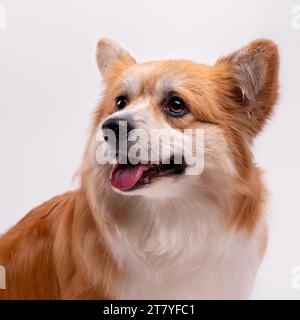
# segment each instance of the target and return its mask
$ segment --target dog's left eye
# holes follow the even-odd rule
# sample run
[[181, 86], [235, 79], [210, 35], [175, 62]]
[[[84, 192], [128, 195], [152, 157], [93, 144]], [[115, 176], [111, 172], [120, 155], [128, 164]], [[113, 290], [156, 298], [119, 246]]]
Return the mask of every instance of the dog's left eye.
[[188, 112], [185, 102], [180, 98], [176, 96], [174, 96], [170, 98], [164, 106], [163, 108], [166, 113], [172, 116], [176, 117], [180, 117], [184, 115]]
[[119, 96], [115, 99], [117, 100], [115, 101], [117, 109], [120, 110], [124, 108], [125, 108], [125, 107], [128, 103], [128, 98], [125, 96]]

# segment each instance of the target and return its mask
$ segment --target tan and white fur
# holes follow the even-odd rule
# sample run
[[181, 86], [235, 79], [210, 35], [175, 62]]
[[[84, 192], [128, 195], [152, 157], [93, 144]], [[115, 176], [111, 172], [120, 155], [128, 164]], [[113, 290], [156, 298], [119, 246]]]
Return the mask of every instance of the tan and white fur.
[[[133, 57], [117, 43], [108, 39], [103, 39], [98, 42], [97, 61], [105, 88], [101, 100], [94, 113], [88, 141], [81, 166], [77, 174], [81, 182], [79, 189], [52, 199], [33, 210], [15, 226], [0, 238], [0, 264], [6, 268], [7, 278], [7, 290], [0, 290], [0, 298], [5, 299], [243, 299], [248, 298], [267, 244], [267, 228], [265, 210], [266, 191], [261, 176], [260, 170], [254, 163], [251, 151], [252, 141], [261, 130], [271, 114], [278, 95], [278, 74], [279, 60], [277, 46], [269, 40], [257, 40], [229, 56], [219, 59], [213, 67], [186, 60], [172, 60], [137, 63]], [[161, 177], [152, 181], [149, 185], [125, 193], [112, 187], [109, 180], [112, 164], [99, 164], [97, 153], [111, 147], [103, 140], [102, 125], [106, 120], [113, 117], [130, 118], [137, 127], [147, 132], [153, 129], [164, 129], [175, 138], [171, 149], [176, 151], [176, 139], [180, 139], [184, 129], [202, 129], [204, 133], [204, 169], [198, 174]], [[169, 92], [178, 94], [186, 103], [190, 113], [181, 118], [170, 118], [163, 113], [160, 103]], [[117, 95], [130, 95], [130, 100], [125, 109], [115, 111], [115, 100]], [[147, 145], [152, 151], [162, 157], [155, 146]], [[140, 147], [146, 146], [147, 141], [139, 140]]]

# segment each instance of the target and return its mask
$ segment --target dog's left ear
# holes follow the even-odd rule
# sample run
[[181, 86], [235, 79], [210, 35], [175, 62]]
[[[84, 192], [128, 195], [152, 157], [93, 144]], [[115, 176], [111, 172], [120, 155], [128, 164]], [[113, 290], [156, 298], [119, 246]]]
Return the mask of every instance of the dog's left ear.
[[117, 42], [107, 38], [103, 38], [98, 41], [96, 55], [96, 59], [98, 67], [105, 81], [110, 70], [112, 70], [113, 66], [120, 68], [136, 63], [135, 59], [130, 55], [128, 51], [121, 47]]
[[224, 63], [229, 67], [230, 89], [230, 95], [238, 105], [239, 113], [239, 117], [243, 117], [241, 122], [246, 123], [251, 135], [257, 134], [262, 128], [268, 118], [272, 114], [273, 107], [276, 102], [278, 95], [278, 83], [279, 55], [277, 46], [272, 41], [261, 39], [251, 42], [250, 44], [228, 56], [218, 60], [217, 64]]

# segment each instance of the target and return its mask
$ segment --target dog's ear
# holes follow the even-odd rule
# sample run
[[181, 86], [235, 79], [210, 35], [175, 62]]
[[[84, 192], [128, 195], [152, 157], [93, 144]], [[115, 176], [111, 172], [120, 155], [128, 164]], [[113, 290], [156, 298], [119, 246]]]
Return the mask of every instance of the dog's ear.
[[270, 40], [259, 39], [252, 42], [245, 47], [224, 58], [219, 59], [217, 63], [226, 63], [229, 68], [230, 88], [230, 94], [232, 99], [238, 104], [239, 112], [239, 116], [245, 117], [242, 122], [248, 122], [248, 127], [251, 134], [254, 135], [260, 131], [272, 112], [273, 108], [278, 96], [278, 81], [279, 59], [278, 47]]
[[125, 66], [136, 63], [135, 59], [123, 48], [116, 42], [110, 39], [104, 38], [98, 41], [96, 55], [96, 59], [98, 67], [104, 79], [106, 78], [107, 73], [113, 66], [117, 64]]

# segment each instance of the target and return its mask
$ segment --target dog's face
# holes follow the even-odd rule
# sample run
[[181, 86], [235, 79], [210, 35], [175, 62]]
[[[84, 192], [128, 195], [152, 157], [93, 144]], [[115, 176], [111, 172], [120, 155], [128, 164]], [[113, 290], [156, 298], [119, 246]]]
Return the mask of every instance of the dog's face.
[[103, 98], [95, 116], [92, 137], [97, 142], [92, 143], [90, 153], [97, 157], [97, 164], [105, 179], [109, 179], [113, 190], [124, 195], [139, 195], [153, 197], [175, 197], [204, 188], [213, 181], [221, 186], [220, 181], [242, 176], [249, 160], [249, 145], [256, 134], [260, 131], [270, 114], [277, 95], [277, 74], [278, 56], [276, 46], [269, 41], [259, 40], [253, 43], [228, 57], [220, 59], [213, 67], [185, 60], [156, 61], [138, 64], [132, 56], [115, 42], [106, 39], [98, 42], [97, 61], [104, 80], [105, 90]]

